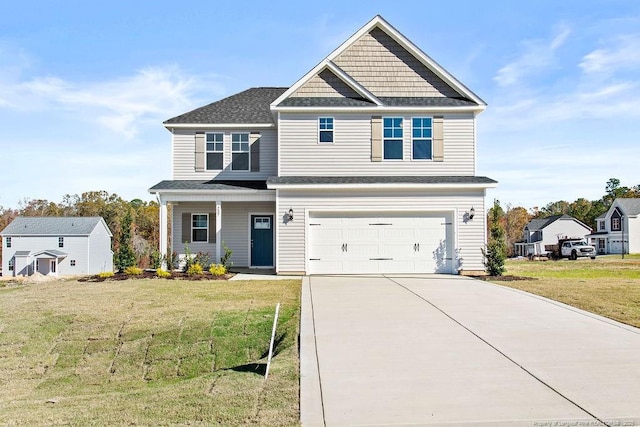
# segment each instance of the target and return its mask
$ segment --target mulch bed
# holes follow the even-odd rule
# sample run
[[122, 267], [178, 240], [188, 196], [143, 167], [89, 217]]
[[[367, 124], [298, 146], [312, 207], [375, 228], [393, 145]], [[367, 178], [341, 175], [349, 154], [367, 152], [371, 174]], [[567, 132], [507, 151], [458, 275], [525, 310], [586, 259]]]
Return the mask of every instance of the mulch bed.
[[512, 281], [535, 280], [539, 280], [536, 278], [517, 276], [508, 275], [498, 276], [489, 276], [485, 275], [483, 276], [471, 276], [473, 277], [480, 280], [487, 281], [498, 281], [498, 282], [502, 281], [507, 282]]
[[[116, 273], [111, 277], [101, 277], [97, 275], [89, 276], [78, 279], [79, 282], [94, 282], [115, 281], [119, 281], [131, 279], [148, 279], [159, 278], [154, 271], [145, 271], [140, 275], [128, 275], [120, 272]], [[190, 281], [213, 280], [227, 280], [235, 275], [232, 273], [228, 273], [222, 276], [215, 276], [208, 272], [205, 272], [200, 275], [193, 275], [189, 276], [186, 272], [172, 272], [171, 276], [164, 278], [170, 280], [186, 280]]]

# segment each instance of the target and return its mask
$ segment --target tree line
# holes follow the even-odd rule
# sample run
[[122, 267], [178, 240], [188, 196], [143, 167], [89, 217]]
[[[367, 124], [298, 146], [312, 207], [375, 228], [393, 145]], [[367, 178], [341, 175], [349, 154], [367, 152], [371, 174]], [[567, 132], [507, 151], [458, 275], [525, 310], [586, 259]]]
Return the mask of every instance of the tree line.
[[640, 184], [630, 187], [622, 186], [620, 180], [616, 178], [612, 178], [607, 181], [604, 194], [601, 198], [591, 201], [584, 198], [579, 198], [572, 202], [562, 200], [549, 203], [541, 208], [535, 207], [530, 210], [520, 206], [514, 207], [506, 205], [504, 209], [496, 199], [488, 213], [487, 227], [489, 231], [497, 220], [504, 232], [506, 257], [514, 255], [514, 243], [522, 241], [524, 237], [523, 231], [527, 223], [534, 219], [541, 219], [556, 215], [571, 215], [596, 231], [596, 218], [607, 212], [616, 198], [640, 198]]
[[[61, 202], [57, 203], [44, 199], [25, 199], [20, 202], [17, 208], [7, 208], [0, 206], [0, 230], [4, 229], [16, 216], [39, 217], [59, 216], [80, 217], [99, 216], [103, 218], [113, 235], [112, 244], [116, 266], [122, 253], [124, 253], [141, 268], [146, 268], [156, 263], [159, 258], [158, 250], [159, 228], [159, 206], [155, 201], [147, 202], [140, 199], [125, 200], [116, 194], [111, 194], [105, 191], [91, 191], [76, 195], [65, 195]], [[0, 261], [2, 258], [2, 253], [0, 248]]]

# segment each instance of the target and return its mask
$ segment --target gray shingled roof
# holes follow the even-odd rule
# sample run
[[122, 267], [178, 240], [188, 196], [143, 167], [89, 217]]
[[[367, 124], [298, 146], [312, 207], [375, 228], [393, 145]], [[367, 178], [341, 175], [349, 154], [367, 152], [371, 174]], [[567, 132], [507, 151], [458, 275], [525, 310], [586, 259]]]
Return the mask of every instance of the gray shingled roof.
[[362, 107], [375, 106], [376, 104], [368, 100], [361, 98], [337, 97], [289, 97], [281, 102], [278, 106], [295, 107]]
[[555, 215], [544, 218], [534, 219], [529, 222], [525, 227], [530, 231], [535, 231], [543, 229], [552, 223], [559, 219], [569, 219], [579, 221], [575, 218], [569, 215], [564, 214], [562, 215]]
[[77, 235], [89, 235], [101, 220], [101, 217], [16, 217], [0, 234], [5, 235], [56, 235], [60, 236]]
[[640, 215], [640, 198], [617, 198], [616, 201], [622, 209], [625, 215]]
[[347, 176], [332, 176], [328, 177], [324, 176], [283, 176], [268, 178], [267, 185], [275, 184], [294, 185], [343, 184], [494, 184], [498, 182], [487, 177], [475, 176]]
[[149, 189], [152, 194], [164, 190], [186, 190], [221, 191], [244, 190], [267, 190], [266, 181], [215, 181], [209, 180], [205, 181], [191, 180], [164, 180]]
[[244, 123], [257, 124], [274, 124], [273, 118], [270, 109], [270, 104], [289, 88], [275, 87], [260, 87], [258, 88], [252, 88], [196, 109], [165, 121], [164, 124], [240, 124]]

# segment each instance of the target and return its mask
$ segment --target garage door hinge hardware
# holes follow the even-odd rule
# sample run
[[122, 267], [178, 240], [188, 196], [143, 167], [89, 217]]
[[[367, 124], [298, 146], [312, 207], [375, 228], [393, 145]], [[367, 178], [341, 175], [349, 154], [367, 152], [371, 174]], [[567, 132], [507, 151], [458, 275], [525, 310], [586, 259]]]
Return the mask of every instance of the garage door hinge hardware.
[[379, 261], [386, 260], [393, 260], [393, 258], [369, 258], [369, 260], [381, 260]]
[[380, 225], [394, 225], [391, 223], [370, 223], [369, 225], [377, 226]]
[[318, 258], [311, 258], [308, 260], [313, 261], [319, 261], [322, 259]]
[[441, 225], [451, 225], [454, 223], [450, 222], [444, 222], [446, 223], [441, 223]]
[[309, 226], [318, 226], [322, 224], [319, 223], [310, 223]]

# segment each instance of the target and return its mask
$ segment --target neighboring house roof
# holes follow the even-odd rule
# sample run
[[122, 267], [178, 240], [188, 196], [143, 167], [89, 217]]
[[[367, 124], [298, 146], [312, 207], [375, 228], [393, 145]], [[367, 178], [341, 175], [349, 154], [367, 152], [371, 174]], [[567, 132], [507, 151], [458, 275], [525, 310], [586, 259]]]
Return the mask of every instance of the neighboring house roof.
[[548, 226], [554, 222], [560, 219], [567, 220], [572, 220], [582, 225], [586, 228], [590, 230], [590, 227], [573, 217], [565, 214], [561, 215], [554, 215], [549, 217], [531, 220], [524, 228], [532, 232], [534, 231], [541, 230]]
[[33, 254], [34, 257], [38, 257], [42, 255], [46, 255], [51, 258], [64, 258], [69, 255], [68, 254], [58, 250], [51, 249], [47, 250], [44, 250], [37, 252]]
[[287, 88], [277, 87], [259, 87], [249, 89], [170, 119], [164, 122], [165, 125], [178, 124], [276, 124], [270, 110], [270, 104], [278, 97], [287, 90]]
[[492, 186], [498, 182], [487, 177], [473, 176], [352, 176], [348, 177], [338, 176], [280, 176], [268, 178], [267, 183], [269, 187], [273, 185], [326, 185], [359, 184], [371, 185], [380, 184], [390, 184], [394, 185], [405, 184], [450, 184], [454, 185], [459, 184], [476, 184]]
[[631, 215], [635, 216], [640, 214], [640, 198], [617, 198], [614, 202], [620, 207], [625, 215]]
[[[33, 235], [56, 235], [60, 236], [79, 235], [89, 235], [95, 228], [98, 223], [105, 221], [100, 217], [16, 217], [0, 234], [3, 235], [18, 235], [22, 236]], [[105, 222], [105, 227], [108, 229]]]
[[160, 191], [183, 190], [208, 190], [222, 191], [255, 190], [267, 190], [266, 181], [248, 181], [200, 180], [164, 180], [150, 188], [149, 192], [153, 194]]

